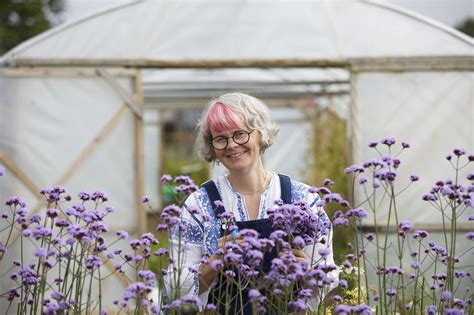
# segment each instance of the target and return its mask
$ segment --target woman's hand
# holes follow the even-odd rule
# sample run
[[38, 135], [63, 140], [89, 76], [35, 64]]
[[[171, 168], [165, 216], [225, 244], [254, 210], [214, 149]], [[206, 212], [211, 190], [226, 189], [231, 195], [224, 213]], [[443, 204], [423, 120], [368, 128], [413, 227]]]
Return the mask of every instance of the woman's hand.
[[283, 249], [282, 251], [278, 253], [278, 257], [280, 257], [286, 252], [290, 251], [295, 256], [296, 260], [298, 263], [302, 263], [304, 261], [309, 261], [310, 259], [310, 257], [303, 251], [299, 249], [296, 249], [292, 248], [290, 249]]
[[236, 231], [229, 234], [222, 236], [218, 241], [218, 249], [221, 249], [225, 251], [225, 244], [229, 242], [239, 245], [243, 242], [243, 240], [242, 236]]
[[[202, 264], [200, 269], [201, 273], [199, 280], [199, 294], [207, 290], [215, 280], [218, 274], [217, 270], [214, 270], [211, 266], [214, 261], [218, 260], [222, 260], [222, 254], [215, 254], [210, 256], [207, 262]], [[239, 245], [243, 242], [243, 238], [237, 233], [231, 234], [225, 235], [218, 240], [218, 249], [222, 250], [225, 254], [226, 249], [225, 248], [225, 243], [231, 242]]]

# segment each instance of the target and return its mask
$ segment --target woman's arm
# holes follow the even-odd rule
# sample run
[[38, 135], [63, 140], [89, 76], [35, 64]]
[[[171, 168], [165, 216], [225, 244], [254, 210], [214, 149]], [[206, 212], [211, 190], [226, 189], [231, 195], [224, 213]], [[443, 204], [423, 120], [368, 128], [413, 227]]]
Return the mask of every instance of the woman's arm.
[[211, 267], [212, 262], [218, 259], [219, 259], [216, 255], [212, 255], [209, 259], [209, 262], [205, 264], [201, 264], [200, 272], [201, 272], [199, 280], [199, 294], [201, 294], [209, 289], [215, 280], [217, 276], [218, 272]]

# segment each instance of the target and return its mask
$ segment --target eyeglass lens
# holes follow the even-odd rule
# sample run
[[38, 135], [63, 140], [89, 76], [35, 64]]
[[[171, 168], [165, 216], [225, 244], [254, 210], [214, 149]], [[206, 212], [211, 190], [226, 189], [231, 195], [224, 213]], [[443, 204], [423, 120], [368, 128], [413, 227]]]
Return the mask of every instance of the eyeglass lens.
[[228, 137], [220, 136], [213, 138], [211, 143], [214, 148], [217, 149], [221, 150], [227, 148], [229, 139], [232, 138], [235, 143], [241, 145], [242, 145], [248, 142], [250, 138], [250, 134], [253, 130], [250, 132], [240, 130], [235, 132], [234, 133], [231, 137]]

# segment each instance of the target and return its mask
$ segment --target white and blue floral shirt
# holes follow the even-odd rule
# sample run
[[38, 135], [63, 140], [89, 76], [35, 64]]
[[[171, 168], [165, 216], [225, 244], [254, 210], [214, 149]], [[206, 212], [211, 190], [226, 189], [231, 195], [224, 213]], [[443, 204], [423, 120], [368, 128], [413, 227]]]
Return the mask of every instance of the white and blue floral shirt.
[[[201, 188], [189, 196], [183, 207], [182, 221], [186, 226], [186, 233], [173, 233], [170, 244], [171, 257], [175, 260], [175, 268], [178, 260], [180, 254], [178, 270], [180, 270], [180, 297], [190, 294], [197, 296], [199, 291], [199, 277], [198, 272], [203, 256], [213, 254], [217, 249], [221, 223], [214, 215], [214, 211], [208, 196], [204, 188]], [[248, 221], [249, 217], [245, 202], [244, 196], [232, 187], [225, 174], [214, 180], [223, 202], [225, 210], [232, 213], [237, 221]], [[320, 198], [317, 194], [309, 192], [310, 186], [291, 179], [292, 202], [299, 201], [305, 201], [318, 216], [321, 221], [330, 221], [324, 210], [319, 204]], [[258, 219], [267, 218], [267, 210], [275, 206], [275, 201], [281, 200], [281, 189], [279, 176], [273, 172], [270, 184], [265, 191], [261, 193], [261, 198]], [[313, 257], [313, 262], [321, 259], [317, 254], [319, 247], [328, 247], [331, 251], [325, 262], [329, 264], [334, 264], [332, 249], [332, 231], [331, 227], [328, 234], [322, 237], [326, 238], [324, 244], [320, 243], [308, 246], [303, 249], [309, 257]], [[210, 289], [199, 295], [202, 306], [206, 306]], [[328, 291], [337, 286], [338, 282], [338, 269], [330, 273], [335, 280]], [[174, 272], [170, 267], [166, 283], [169, 291]], [[310, 301], [310, 308], [315, 310], [320, 300], [315, 298]], [[185, 211], [194, 208], [200, 211], [196, 214], [190, 214], [194, 211]]]

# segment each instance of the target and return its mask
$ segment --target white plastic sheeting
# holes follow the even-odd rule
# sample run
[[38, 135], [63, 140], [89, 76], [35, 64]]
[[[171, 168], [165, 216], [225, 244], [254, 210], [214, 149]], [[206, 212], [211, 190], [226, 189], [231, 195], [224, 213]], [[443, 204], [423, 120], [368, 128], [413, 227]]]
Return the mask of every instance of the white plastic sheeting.
[[57, 62], [71, 60], [75, 62], [88, 61], [114, 62], [118, 60], [135, 64], [156, 60], [242, 60], [303, 59], [342, 60], [359, 57], [450, 56], [470, 56], [472, 52], [472, 39], [456, 31], [425, 18], [382, 4], [357, 1], [324, 1], [256, 0], [243, 2], [238, 0], [220, 1], [211, 0], [199, 1], [161, 1], [142, 1], [120, 6], [56, 28], [22, 44], [6, 55], [0, 62], [19, 63], [23, 58], [39, 62], [46, 60]]
[[[15, 163], [16, 167], [28, 176], [39, 189], [58, 184], [66, 186], [71, 194], [76, 194], [80, 191], [105, 190], [114, 202], [123, 208], [116, 215], [122, 215], [124, 220], [116, 220], [127, 229], [134, 229], [136, 221], [135, 215], [131, 209], [135, 209], [135, 179], [134, 158], [135, 150], [133, 114], [127, 108], [116, 127], [106, 134], [102, 141], [93, 147], [91, 154], [83, 161], [66, 182], [59, 182], [65, 173], [70, 170], [83, 151], [93, 143], [96, 137], [110, 120], [120, 111], [124, 104], [115, 91], [101, 78], [65, 78], [58, 76], [26, 77], [10, 77], [1, 75], [0, 80], [0, 124], [1, 128], [0, 147], [7, 158]], [[2, 179], [0, 183], [0, 197], [3, 201], [9, 196], [24, 190], [18, 182], [16, 186]], [[131, 91], [130, 79], [125, 78], [119, 80], [124, 89]], [[27, 198], [26, 202], [33, 208], [36, 204]]]
[[[367, 147], [370, 141], [379, 141], [390, 135], [398, 140], [397, 150], [401, 141], [407, 142], [412, 146], [400, 155], [401, 163], [397, 188], [399, 192], [409, 181], [410, 174], [416, 174], [421, 178], [396, 199], [400, 218], [414, 221], [419, 224], [434, 224], [442, 222], [441, 215], [421, 199], [422, 195], [428, 193], [437, 180], [454, 179], [454, 173], [450, 164], [445, 158], [455, 148], [464, 148], [471, 155], [474, 151], [474, 78], [472, 72], [372, 72], [355, 74], [353, 78], [353, 123], [354, 158], [356, 163], [361, 163], [370, 159], [379, 157], [376, 151]], [[460, 172], [461, 182], [467, 183], [466, 174], [474, 168], [470, 166]], [[386, 221], [388, 213], [385, 211], [377, 213], [378, 222], [382, 223]], [[358, 193], [359, 202], [366, 198], [361, 188]], [[467, 224], [467, 218], [460, 218]], [[385, 146], [379, 145], [380, 150]]]

